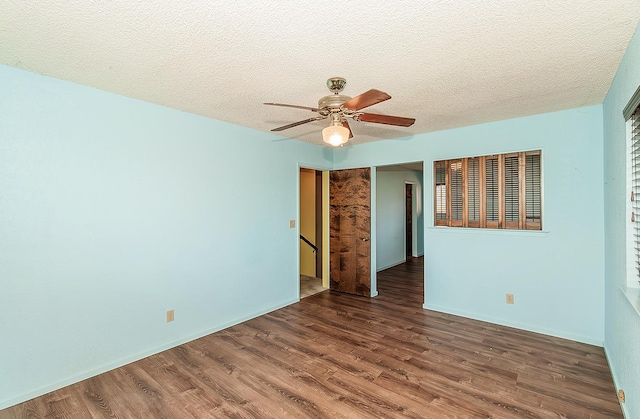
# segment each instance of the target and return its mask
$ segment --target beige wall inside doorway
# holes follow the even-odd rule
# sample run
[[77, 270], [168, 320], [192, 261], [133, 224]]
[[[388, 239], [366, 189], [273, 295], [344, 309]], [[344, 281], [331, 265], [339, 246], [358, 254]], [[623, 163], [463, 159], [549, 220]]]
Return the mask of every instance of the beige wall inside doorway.
[[[300, 168], [300, 234], [305, 237], [312, 243], [316, 244], [316, 217], [315, 212], [316, 204], [315, 200], [316, 194], [316, 189], [315, 170]], [[300, 274], [315, 277], [316, 275], [316, 256], [311, 247], [306, 243], [300, 239]]]

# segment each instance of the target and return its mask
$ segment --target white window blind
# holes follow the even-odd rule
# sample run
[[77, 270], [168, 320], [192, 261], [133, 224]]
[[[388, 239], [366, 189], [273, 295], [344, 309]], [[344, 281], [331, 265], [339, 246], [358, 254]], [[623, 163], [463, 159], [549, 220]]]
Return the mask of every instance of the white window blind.
[[633, 238], [635, 266], [636, 275], [640, 278], [640, 108], [637, 108], [631, 116], [631, 182], [632, 182], [630, 195], [632, 212], [631, 215], [631, 226]]
[[436, 221], [436, 225], [446, 225], [447, 217], [447, 198], [446, 175], [446, 161], [440, 161], [435, 163], [435, 191]]
[[507, 223], [514, 222], [516, 227], [519, 220], [519, 175], [519, 161], [518, 155], [513, 156], [506, 156], [505, 159], [505, 220]]
[[627, 159], [627, 189], [628, 193], [627, 197], [630, 201], [627, 206], [628, 225], [627, 230], [627, 286], [636, 287], [640, 277], [640, 198], [638, 194], [640, 191], [640, 86], [639, 86], [623, 110], [623, 117], [627, 124], [628, 148], [629, 153]]
[[483, 228], [534, 230], [541, 230], [542, 220], [541, 150], [530, 151], [438, 161], [434, 161], [434, 225], [439, 226]]
[[468, 197], [468, 221], [470, 226], [479, 226], [480, 216], [480, 173], [479, 158], [469, 158], [467, 165], [467, 175]]
[[462, 223], [463, 217], [463, 194], [462, 161], [455, 161], [450, 163], [451, 191], [451, 221], [454, 225], [457, 222]]
[[486, 217], [488, 222], [497, 222], [499, 218], [499, 200], [498, 189], [499, 185], [498, 168], [498, 156], [486, 158]]
[[540, 223], [541, 219], [541, 167], [540, 154], [527, 154], [525, 158], [526, 162], [525, 174], [526, 202], [526, 220], [527, 224], [531, 224]]

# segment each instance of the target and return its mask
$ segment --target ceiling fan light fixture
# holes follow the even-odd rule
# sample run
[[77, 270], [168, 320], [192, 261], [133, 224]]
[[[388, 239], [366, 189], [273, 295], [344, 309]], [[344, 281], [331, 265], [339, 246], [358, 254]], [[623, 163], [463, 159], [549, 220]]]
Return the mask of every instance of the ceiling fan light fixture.
[[344, 144], [349, 140], [349, 136], [350, 132], [349, 129], [341, 125], [330, 125], [322, 130], [323, 141], [328, 144], [332, 146], [336, 147], [340, 146]]
[[321, 98], [318, 102], [318, 108], [278, 103], [263, 103], [268, 105], [302, 109], [314, 112], [319, 116], [309, 118], [272, 129], [275, 132], [280, 131], [323, 119], [330, 119], [330, 126], [322, 130], [323, 140], [327, 145], [335, 147], [344, 145], [352, 137], [351, 128], [346, 119], [350, 118], [359, 121], [398, 126], [409, 127], [415, 122], [414, 118], [359, 112], [363, 109], [392, 98], [389, 94], [376, 89], [371, 89], [355, 97], [351, 97], [339, 94], [344, 88], [346, 82], [345, 78], [335, 77], [327, 80], [327, 86], [333, 94]]

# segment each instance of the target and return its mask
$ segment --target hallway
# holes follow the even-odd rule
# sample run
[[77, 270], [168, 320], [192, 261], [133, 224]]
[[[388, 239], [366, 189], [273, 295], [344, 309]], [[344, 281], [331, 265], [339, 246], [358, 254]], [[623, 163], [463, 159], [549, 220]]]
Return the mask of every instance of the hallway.
[[322, 286], [322, 279], [305, 275], [300, 274], [300, 299], [304, 298], [323, 291], [327, 289]]

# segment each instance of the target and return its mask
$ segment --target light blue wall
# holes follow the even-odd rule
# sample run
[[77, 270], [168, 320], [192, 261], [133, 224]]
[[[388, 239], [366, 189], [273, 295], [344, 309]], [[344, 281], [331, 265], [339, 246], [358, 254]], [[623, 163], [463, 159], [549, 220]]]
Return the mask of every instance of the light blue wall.
[[[629, 394], [639, 394], [637, 358], [640, 353], [638, 317], [633, 317], [617, 286], [622, 280], [624, 239], [624, 204], [610, 204], [624, 198], [623, 145], [618, 144], [621, 129], [616, 116], [639, 82], [637, 33], [632, 46], [605, 103], [605, 210], [603, 194], [603, 126], [601, 105], [344, 148], [335, 151], [295, 141], [274, 141], [271, 135], [6, 67], [0, 67], [0, 378], [0, 408], [290, 303], [297, 299], [297, 229], [288, 229], [288, 220], [297, 218], [297, 167], [331, 168], [332, 162], [336, 169], [424, 161], [425, 307], [597, 344], [605, 340], [604, 313], [605, 238], [603, 222], [606, 210], [607, 316], [606, 348], [618, 379]], [[514, 232], [433, 228], [433, 160], [535, 149], [543, 149], [544, 232]], [[176, 309], [176, 321], [168, 324], [163, 320], [167, 309]], [[504, 304], [506, 292], [515, 294], [515, 306]]]
[[[289, 219], [297, 219], [298, 164], [331, 168], [331, 150], [295, 141], [275, 141], [272, 135], [3, 66], [0, 71], [0, 409], [67, 384], [296, 301], [298, 293], [297, 253], [298, 230], [288, 228]], [[175, 308], [175, 322], [166, 324], [164, 311]]]
[[[602, 106], [593, 106], [426, 134], [403, 139], [377, 142], [337, 150], [334, 154], [334, 168], [386, 165], [424, 160], [425, 227], [425, 307], [437, 310], [600, 345], [604, 339], [604, 290], [602, 152]], [[521, 232], [433, 227], [433, 169], [433, 161], [440, 159], [542, 149], [543, 177], [543, 232]], [[506, 305], [505, 293], [515, 294], [515, 305]]]
[[418, 255], [422, 255], [424, 239], [422, 197], [422, 172], [408, 170], [404, 171], [385, 171], [377, 170], [376, 197], [376, 266], [378, 271], [396, 265], [405, 261], [405, 220], [406, 216], [405, 207], [405, 182], [416, 183], [420, 203], [417, 224], [418, 230], [417, 239], [418, 245], [416, 250]]
[[627, 418], [640, 417], [640, 358], [640, 317], [634, 310], [621, 291], [626, 284], [625, 238], [626, 228], [626, 203], [628, 199], [626, 192], [626, 139], [625, 122], [621, 112], [640, 84], [640, 30], [637, 30], [628, 48], [603, 105], [604, 123], [604, 195], [606, 204], [604, 210], [605, 242], [605, 277], [606, 291], [605, 314], [605, 348], [617, 387], [625, 389], [627, 402], [623, 405]]

